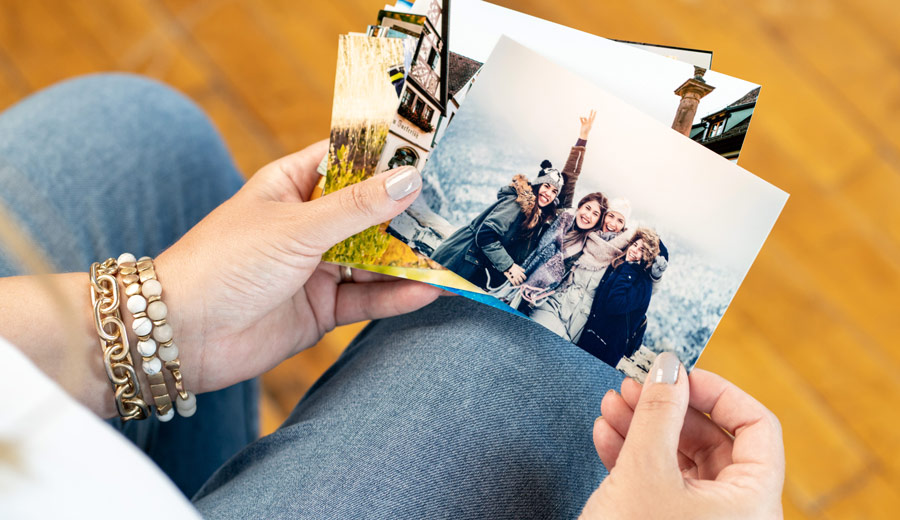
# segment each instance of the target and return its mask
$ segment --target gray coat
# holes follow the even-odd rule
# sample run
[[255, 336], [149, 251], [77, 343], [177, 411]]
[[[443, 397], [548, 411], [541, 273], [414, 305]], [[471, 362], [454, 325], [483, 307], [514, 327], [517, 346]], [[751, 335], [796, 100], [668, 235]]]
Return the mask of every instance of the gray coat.
[[487, 287], [489, 281], [492, 286], [500, 285], [505, 279], [503, 273], [515, 263], [522, 263], [537, 243], [542, 230], [538, 230], [529, 237], [522, 236], [522, 223], [525, 215], [531, 211], [535, 203], [535, 195], [525, 175], [516, 175], [510, 185], [505, 186], [498, 191], [497, 200], [471, 222], [451, 235], [437, 248], [432, 256], [433, 260], [483, 289]]

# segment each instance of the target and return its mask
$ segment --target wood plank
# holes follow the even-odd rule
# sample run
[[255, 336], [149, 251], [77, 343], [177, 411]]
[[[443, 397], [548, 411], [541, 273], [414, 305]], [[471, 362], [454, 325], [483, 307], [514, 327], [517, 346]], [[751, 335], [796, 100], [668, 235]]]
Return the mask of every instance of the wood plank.
[[785, 485], [785, 496], [802, 511], [813, 514], [821, 498], [845, 486], [873, 463], [869, 452], [830, 410], [828, 405], [802, 380], [796, 377], [794, 369], [773, 352], [778, 348], [753, 329], [741, 314], [729, 310], [700, 360], [699, 367], [725, 375], [764, 404], [780, 418], [783, 427], [787, 467], [792, 469], [787, 474]]
[[[817, 80], [820, 89], [833, 100], [832, 108], [843, 113], [854, 125], [864, 130], [864, 134], [883, 152], [890, 147], [894, 164], [900, 164], [897, 159], [900, 148], [900, 133], [895, 110], [885, 110], [886, 107], [900, 108], [900, 64], [892, 56], [893, 52], [884, 46], [853, 17], [849, 17], [832, 3], [810, 0], [790, 3], [769, 4], [761, 8], [755, 8], [739, 0], [730, 0], [724, 4], [743, 18], [755, 21], [761, 31], [768, 35], [770, 40], [779, 45], [786, 60], [790, 65]], [[896, 11], [896, 4], [889, 10]]]
[[832, 2], [831, 6], [845, 16], [853, 19], [864, 26], [866, 30], [876, 38], [875, 45], [887, 50], [894, 59], [895, 64], [900, 55], [900, 34], [897, 30], [900, 25], [900, 11], [896, 10], [897, 5], [894, 0], [867, 0], [866, 2], [852, 3]]
[[21, 73], [9, 59], [0, 49], [0, 112], [28, 94], [31, 90]]
[[897, 513], [900, 509], [900, 496], [895, 485], [885, 479], [883, 473], [874, 467], [871, 472], [867, 474], [863, 481], [832, 498], [823, 510], [823, 518], [837, 520], [892, 520], [897, 518]]
[[[327, 68], [327, 62], [334, 62], [335, 56], [311, 56], [304, 69], [283, 54], [264, 29], [256, 22], [244, 6], [234, 3], [224, 3], [189, 28], [200, 47], [219, 68], [223, 76], [260, 118], [284, 150], [295, 150], [318, 140], [329, 132], [331, 106], [320, 102], [307, 77], [310, 72]], [[235, 28], [240, 28], [241, 38], [235, 38]]]
[[271, 135], [254, 131], [253, 126], [246, 123], [246, 118], [250, 116], [236, 110], [232, 102], [233, 97], [224, 95], [219, 90], [210, 90], [194, 94], [194, 99], [211, 118], [222, 135], [235, 162], [242, 174], [247, 178], [251, 176], [264, 165], [284, 155], [282, 148], [271, 141]]
[[[840, 187], [840, 193], [844, 200], [852, 205], [853, 210], [867, 216], [873, 224], [873, 238], [882, 244], [887, 241], [900, 245], [900, 204], [896, 201], [900, 200], [900, 171], [891, 167], [880, 157], [873, 157], [866, 160], [848, 176]], [[895, 251], [891, 248], [891, 254], [896, 256]]]
[[25, 0], [6, 0], [0, 23], [0, 47], [22, 74], [32, 89], [43, 88], [66, 78], [90, 72], [110, 69], [111, 63], [98, 50], [95, 44], [77, 31], [45, 3]]
[[742, 304], [740, 308], [734, 306], [728, 311], [739, 313], [775, 346], [772, 354], [781, 356], [809, 385], [871, 452], [875, 453], [893, 477], [900, 474], [900, 453], [896, 449], [900, 436], [900, 429], [884, 426], [900, 424], [900, 408], [884, 405], [900, 401], [900, 377], [895, 369], [880, 356], [872, 353], [872, 347], [832, 315], [822, 310], [817, 301], [821, 298], [816, 286], [796, 277], [795, 261], [779, 245], [767, 244], [768, 254], [761, 255], [739, 294], [743, 302], [756, 302], [752, 305]]
[[266, 143], [273, 138], [268, 132], [258, 132], [262, 125], [244, 105], [233, 102], [235, 96], [216, 76], [216, 69], [200, 62], [190, 49], [193, 42], [182, 34], [164, 29], [171, 22], [160, 18], [160, 12], [140, 2], [97, 2], [94, 9], [68, 9], [67, 17], [71, 25], [80, 27], [83, 34], [91, 34], [98, 46], [116, 62], [118, 69], [154, 77], [194, 98], [211, 117], [228, 144], [240, 169], [247, 176], [263, 165], [279, 156], [280, 149], [271, 147]]
[[872, 210], [863, 212], [850, 205], [840, 191], [807, 185], [804, 189], [802, 179], [807, 176], [803, 163], [795, 163], [767, 135], [761, 134], [759, 139], [768, 151], [767, 156], [783, 165], [780, 177], [797, 190], [785, 208], [783, 218], [776, 226], [767, 243], [778, 243], [795, 259], [797, 272], [793, 274], [819, 293], [824, 310], [867, 339], [867, 343], [880, 348], [878, 356], [887, 356], [900, 371], [900, 353], [896, 340], [900, 331], [900, 323], [894, 319], [897, 307], [893, 294], [900, 289], [900, 243], [891, 241], [880, 231], [885, 221], [869, 216]]

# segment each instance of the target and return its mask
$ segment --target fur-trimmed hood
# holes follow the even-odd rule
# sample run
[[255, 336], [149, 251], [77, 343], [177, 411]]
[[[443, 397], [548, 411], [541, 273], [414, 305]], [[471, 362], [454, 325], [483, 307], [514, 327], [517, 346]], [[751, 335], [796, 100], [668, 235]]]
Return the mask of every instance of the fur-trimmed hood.
[[523, 213], [530, 214], [533, 209], [536, 202], [536, 197], [528, 178], [522, 174], [516, 174], [509, 185], [516, 192], [516, 201], [519, 205]]

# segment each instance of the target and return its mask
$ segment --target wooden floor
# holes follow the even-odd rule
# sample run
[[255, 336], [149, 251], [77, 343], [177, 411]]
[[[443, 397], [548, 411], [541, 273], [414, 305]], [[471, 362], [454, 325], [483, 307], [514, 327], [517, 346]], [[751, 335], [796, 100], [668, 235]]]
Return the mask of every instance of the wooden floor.
[[[784, 501], [787, 518], [895, 518], [900, 507], [900, 297], [900, 9], [894, 0], [837, 1], [829, 0], [644, 0], [596, 2], [501, 1], [503, 5], [606, 37], [715, 50], [714, 69], [764, 85], [740, 163], [793, 196], [698, 365], [719, 372], [750, 391], [775, 411], [783, 422], [788, 464]], [[93, 71], [120, 70], [145, 74], [166, 81], [196, 100], [216, 121], [244, 173], [249, 175], [264, 163], [328, 135], [337, 34], [363, 30], [386, 0], [298, 2], [294, 0], [100, 0], [70, 1], [0, 0], [0, 108], [61, 79]], [[283, 364], [265, 377], [264, 428], [270, 432], [359, 327], [350, 327], [328, 335], [319, 346]]]

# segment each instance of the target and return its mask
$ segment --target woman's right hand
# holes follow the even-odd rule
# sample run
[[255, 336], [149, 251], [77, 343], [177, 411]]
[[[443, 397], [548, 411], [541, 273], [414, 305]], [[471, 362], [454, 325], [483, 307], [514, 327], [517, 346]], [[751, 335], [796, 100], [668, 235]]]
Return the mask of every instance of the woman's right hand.
[[442, 291], [429, 285], [363, 271], [352, 271], [352, 281], [342, 277], [339, 266], [320, 262], [322, 254], [335, 244], [364, 229], [386, 222], [406, 209], [418, 194], [422, 179], [414, 168], [407, 167], [385, 172], [315, 200], [308, 200], [320, 176], [315, 170], [329, 147], [324, 141], [261, 168], [234, 197], [223, 203], [156, 259], [157, 273], [167, 292], [163, 296], [174, 320], [170, 318], [182, 355], [185, 377], [197, 391], [212, 391], [261, 374], [283, 360], [316, 343], [326, 332], [342, 324], [397, 315], [415, 310], [435, 299]]
[[504, 274], [509, 281], [513, 286], [517, 286], [524, 282], [526, 278], [525, 272], [522, 267], [517, 264], [513, 264]]
[[601, 403], [602, 416], [594, 424], [594, 441], [597, 451], [610, 474], [588, 500], [581, 519], [679, 518], [705, 519], [736, 518], [782, 518], [781, 495], [784, 477], [784, 452], [780, 425], [776, 417], [760, 403], [734, 385], [712, 373], [697, 369], [689, 376], [673, 354], [658, 355], [643, 388], [629, 377], [623, 382], [621, 395], [610, 390]]

